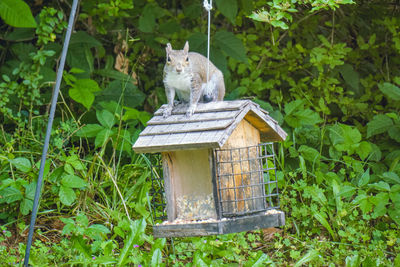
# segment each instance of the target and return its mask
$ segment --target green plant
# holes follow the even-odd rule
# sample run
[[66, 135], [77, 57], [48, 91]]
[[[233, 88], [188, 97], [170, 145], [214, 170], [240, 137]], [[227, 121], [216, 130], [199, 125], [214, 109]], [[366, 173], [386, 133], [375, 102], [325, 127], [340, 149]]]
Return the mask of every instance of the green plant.
[[[70, 45], [45, 172], [45, 179], [31, 264], [39, 266], [82, 265], [202, 266], [206, 265], [279, 266], [321, 265], [366, 266], [396, 266], [400, 263], [399, 218], [400, 151], [399, 142], [399, 120], [400, 72], [397, 68], [400, 48], [398, 6], [391, 1], [351, 1], [217, 0], [211, 13], [211, 59], [224, 73], [227, 89], [226, 100], [250, 98], [266, 109], [288, 133], [288, 139], [277, 147], [277, 175], [282, 209], [286, 216], [286, 224], [281, 231], [272, 229], [221, 236], [165, 239], [153, 239], [149, 225], [153, 223], [149, 203], [149, 179], [151, 157], [132, 153], [131, 146], [153, 112], [166, 101], [162, 80], [162, 70], [165, 60], [165, 43], [170, 42], [179, 47], [188, 39], [192, 50], [205, 53], [207, 20], [200, 1], [103, 1], [85, 0], [80, 3], [80, 15], [76, 22]], [[37, 21], [36, 28], [24, 29], [3, 24], [0, 42], [0, 221], [8, 227], [0, 238], [0, 261], [20, 264], [25, 249], [22, 239], [28, 223], [37, 172], [45, 125], [47, 108], [55, 75], [56, 60], [62, 45], [62, 32], [65, 26], [64, 16], [70, 9], [67, 2], [46, 1], [47, 9], [40, 1], [28, 2]], [[16, 16], [16, 7], [9, 12], [20, 23], [34, 25], [27, 9]], [[0, 17], [4, 19], [5, 9], [0, 9]]]

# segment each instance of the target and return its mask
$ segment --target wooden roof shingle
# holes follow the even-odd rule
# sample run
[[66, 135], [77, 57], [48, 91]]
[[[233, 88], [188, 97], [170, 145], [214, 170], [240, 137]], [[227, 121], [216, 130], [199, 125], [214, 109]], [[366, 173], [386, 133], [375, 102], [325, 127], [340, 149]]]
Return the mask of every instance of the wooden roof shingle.
[[179, 150], [205, 148], [221, 148], [232, 133], [241, 120], [245, 119], [261, 132], [261, 141], [280, 141], [285, 140], [287, 135], [281, 128], [275, 120], [271, 118], [265, 110], [261, 109], [259, 105], [249, 100], [237, 100], [235, 101], [226, 101], [206, 103], [198, 103], [195, 113], [190, 117], [186, 117], [187, 104], [182, 104], [175, 106], [170, 116], [166, 118], [163, 117], [163, 111], [166, 105], [161, 106], [155, 113], [153, 118], [147, 122], [147, 126], [139, 136], [133, 147], [135, 152], [148, 153], [161, 152]]

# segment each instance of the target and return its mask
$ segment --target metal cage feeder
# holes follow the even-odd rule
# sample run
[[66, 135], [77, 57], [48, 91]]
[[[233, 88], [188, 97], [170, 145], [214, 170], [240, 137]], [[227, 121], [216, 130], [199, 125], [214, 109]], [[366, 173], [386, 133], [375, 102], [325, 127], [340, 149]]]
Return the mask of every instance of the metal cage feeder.
[[276, 172], [274, 142], [286, 139], [286, 134], [272, 118], [256, 104], [247, 100], [199, 104], [195, 114], [189, 118], [184, 116], [185, 106], [177, 106], [170, 117], [163, 118], [162, 113], [164, 106], [157, 111], [132, 148], [137, 152], [161, 153], [162, 163], [152, 166], [151, 176], [152, 186], [150, 193], [154, 218], [163, 222], [154, 225], [153, 229], [155, 237], [196, 236], [231, 233], [284, 225], [285, 221], [284, 213], [279, 210], [279, 193]]

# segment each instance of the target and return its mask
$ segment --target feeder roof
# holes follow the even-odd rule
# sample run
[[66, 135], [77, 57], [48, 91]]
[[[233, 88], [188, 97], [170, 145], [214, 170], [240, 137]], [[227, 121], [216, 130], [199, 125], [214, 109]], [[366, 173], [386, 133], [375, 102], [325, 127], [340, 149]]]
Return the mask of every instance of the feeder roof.
[[147, 153], [206, 148], [221, 148], [238, 125], [241, 120], [245, 119], [257, 129], [261, 132], [261, 141], [265, 142], [274, 141], [281, 141], [285, 140], [287, 135], [281, 128], [276, 121], [269, 116], [267, 111], [261, 109], [259, 105], [249, 100], [237, 100], [235, 101], [227, 101], [204, 103], [198, 103], [194, 114], [190, 117], [186, 117], [187, 104], [180, 104], [174, 107], [171, 115], [166, 118], [163, 117], [163, 112], [167, 105], [163, 105], [155, 113], [153, 118], [147, 122], [147, 126], [141, 133], [133, 147], [135, 152]]

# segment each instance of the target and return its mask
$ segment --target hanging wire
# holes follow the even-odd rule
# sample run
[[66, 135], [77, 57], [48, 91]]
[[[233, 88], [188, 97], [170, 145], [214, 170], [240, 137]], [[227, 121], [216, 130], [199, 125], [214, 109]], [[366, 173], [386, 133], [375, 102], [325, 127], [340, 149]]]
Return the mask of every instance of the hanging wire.
[[212, 4], [212, 0], [209, 2], [206, 0], [204, 0], [203, 5], [206, 10], [208, 13], [208, 24], [207, 43], [207, 60], [208, 58], [207, 66], [207, 90], [209, 93], [209, 77], [210, 59], [210, 32], [211, 16]]
[[24, 265], [25, 267], [29, 266], [30, 249], [31, 249], [35, 223], [39, 204], [40, 194], [43, 181], [43, 177], [45, 164], [50, 138], [54, 117], [56, 106], [60, 88], [66, 57], [74, 21], [77, 7], [79, 0], [74, 0], [72, 6], [68, 24], [67, 31], [65, 36], [64, 43], [59, 66], [57, 73], [56, 82], [53, 94], [46, 133], [42, 154], [41, 161], [37, 183], [34, 200], [33, 206], [26, 249], [24, 261]]

